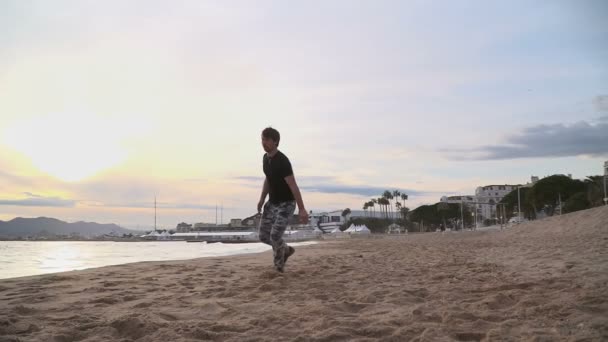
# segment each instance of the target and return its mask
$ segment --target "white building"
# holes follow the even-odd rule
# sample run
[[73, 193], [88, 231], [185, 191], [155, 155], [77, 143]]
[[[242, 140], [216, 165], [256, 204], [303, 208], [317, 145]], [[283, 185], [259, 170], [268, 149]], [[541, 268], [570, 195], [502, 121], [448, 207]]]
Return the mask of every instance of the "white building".
[[474, 195], [466, 195], [464, 196], [445, 196], [441, 197], [440, 202], [443, 202], [453, 204], [459, 204], [463, 203], [468, 206], [472, 208], [474, 207], [477, 201]]
[[486, 219], [494, 219], [499, 218], [500, 214], [497, 210], [497, 204], [508, 194], [519, 187], [523, 188], [532, 187], [540, 178], [536, 176], [531, 176], [531, 182], [529, 182], [524, 185], [490, 185], [482, 186], [477, 188], [474, 196], [470, 195], [460, 196], [445, 196], [441, 197], [440, 201], [445, 203], [458, 204], [462, 203], [472, 210], [476, 210], [478, 216], [477, 220], [482, 221]]
[[488, 185], [477, 188], [475, 197], [476, 199], [477, 215], [479, 216], [479, 220], [491, 219], [495, 219], [500, 216], [497, 212], [497, 204], [508, 194], [514, 190], [517, 190], [518, 185]]
[[359, 217], [366, 217], [371, 214], [361, 210], [351, 210], [351, 213], [345, 216], [346, 217], [342, 216], [343, 210], [334, 210], [336, 211], [323, 212], [319, 212], [315, 213], [311, 211], [309, 215], [311, 225], [318, 228], [324, 232], [328, 233], [343, 225], [346, 222], [352, 218]]

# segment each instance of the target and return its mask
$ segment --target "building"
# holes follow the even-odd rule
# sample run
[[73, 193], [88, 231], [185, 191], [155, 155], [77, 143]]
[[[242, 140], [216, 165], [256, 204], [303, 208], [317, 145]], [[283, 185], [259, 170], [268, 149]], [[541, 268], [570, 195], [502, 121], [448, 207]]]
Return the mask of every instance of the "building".
[[343, 210], [333, 210], [335, 211], [313, 213], [313, 211], [309, 212], [310, 225], [319, 229], [324, 232], [328, 233], [339, 227], [343, 225], [347, 222], [352, 218], [363, 217], [370, 217], [372, 213], [361, 210], [351, 210], [350, 214], [342, 217]]
[[440, 202], [448, 203], [453, 204], [460, 204], [462, 203], [466, 205], [471, 208], [474, 208], [477, 201], [476, 197], [472, 195], [467, 195], [463, 196], [445, 196], [441, 197]]
[[492, 219], [497, 219], [500, 215], [497, 215], [497, 205], [502, 199], [505, 196], [514, 190], [516, 190], [519, 185], [489, 185], [478, 187], [476, 190], [475, 198], [477, 213], [479, 220]]
[[193, 230], [197, 231], [206, 230], [212, 227], [216, 227], [218, 225], [214, 224], [207, 223], [201, 222], [197, 222], [199, 223], [195, 223], [193, 227]]
[[342, 212], [341, 210], [336, 210], [338, 211], [324, 212], [314, 213], [311, 211], [308, 218], [315, 219], [315, 222], [317, 222], [321, 224], [326, 223], [343, 223], [345, 218], [341, 216]]
[[529, 182], [524, 185], [510, 185], [506, 184], [502, 185], [488, 185], [477, 187], [475, 195], [455, 196], [442, 196], [439, 202], [455, 204], [464, 204], [471, 210], [476, 212], [479, 221], [496, 219], [500, 217], [497, 205], [505, 196], [519, 187], [524, 188], [531, 187], [540, 180], [538, 176], [531, 176], [531, 182]]
[[231, 219], [230, 222], [230, 226], [233, 227], [238, 227], [242, 226], [242, 219]]
[[192, 224], [188, 224], [184, 222], [180, 222], [176, 227], [176, 231], [179, 232], [190, 232], [192, 229]]
[[249, 227], [258, 227], [261, 216], [262, 215], [256, 214], [241, 220], [243, 221], [240, 223], [244, 226]]
[[[496, 219], [501, 216], [497, 213], [497, 205], [505, 196], [519, 187], [522, 188], [529, 188], [539, 181], [539, 176], [531, 176], [530, 182], [523, 185], [520, 184], [516, 185], [489, 185], [476, 188], [476, 195], [475, 195], [477, 210], [477, 214], [480, 218], [480, 220], [491, 219]], [[567, 176], [571, 178], [571, 174]]]

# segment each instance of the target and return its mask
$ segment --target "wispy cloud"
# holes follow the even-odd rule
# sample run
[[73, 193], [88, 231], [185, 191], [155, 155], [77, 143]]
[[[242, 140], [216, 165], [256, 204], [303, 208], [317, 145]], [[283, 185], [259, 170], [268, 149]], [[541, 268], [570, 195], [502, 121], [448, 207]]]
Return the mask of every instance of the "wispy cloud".
[[489, 160], [533, 158], [564, 157], [586, 155], [599, 156], [608, 154], [608, 116], [604, 116], [595, 124], [584, 121], [580, 121], [570, 125], [563, 124], [539, 125], [526, 128], [520, 133], [509, 136], [503, 144], [493, 145], [488, 145], [477, 148], [450, 149], [446, 148], [441, 150], [450, 160]]
[[243, 181], [247, 183], [260, 183], [264, 181], [264, 177], [256, 176], [238, 176], [233, 178], [235, 179], [233, 180], [239, 181]]
[[[313, 192], [317, 192], [331, 194], [339, 193], [356, 195], [363, 196], [380, 196], [387, 190], [393, 191], [396, 187], [377, 187], [371, 186], [349, 185], [343, 185], [337, 184], [333, 185], [327, 184], [318, 184], [316, 185], [305, 185], [301, 186], [303, 190]], [[405, 193], [409, 195], [424, 195], [430, 193], [413, 190], [400, 190], [400, 192]]]
[[[297, 178], [298, 185], [303, 191], [314, 192], [329, 194], [345, 194], [363, 196], [379, 196], [386, 190], [392, 191], [399, 188], [394, 186], [383, 187], [379, 186], [356, 185], [344, 183], [335, 177], [323, 176], [302, 176]], [[245, 181], [245, 185], [250, 186], [260, 187], [264, 177], [248, 176], [239, 176], [234, 179]], [[400, 191], [409, 195], [421, 195], [430, 194], [427, 192], [422, 192], [410, 189], [400, 190]]]
[[[90, 201], [84, 201], [80, 202], [88, 206], [95, 207], [121, 208], [140, 209], [147, 209], [154, 208], [154, 202], [107, 202], [109, 203]], [[166, 209], [184, 209], [207, 210], [211, 210], [216, 208], [216, 205], [210, 205], [187, 203], [179, 203], [157, 202], [156, 205], [157, 208]], [[223, 208], [227, 209], [226, 207]]]
[[46, 197], [38, 195], [33, 194], [28, 192], [29, 193], [24, 193], [30, 197], [23, 199], [18, 199], [0, 200], [0, 205], [7, 206], [16, 206], [39, 207], [74, 207], [77, 201], [69, 199], [64, 199], [57, 197]]
[[[594, 98], [593, 103], [596, 110], [600, 112], [608, 112], [608, 95], [599, 95]], [[604, 119], [608, 119], [608, 115], [607, 117], [603, 117]]]

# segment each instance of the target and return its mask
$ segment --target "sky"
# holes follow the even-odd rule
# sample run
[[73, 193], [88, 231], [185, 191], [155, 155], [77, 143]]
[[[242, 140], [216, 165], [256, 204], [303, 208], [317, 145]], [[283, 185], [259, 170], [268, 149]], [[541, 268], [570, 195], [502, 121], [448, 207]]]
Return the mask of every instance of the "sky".
[[379, 197], [385, 189], [408, 193], [408, 208], [437, 202], [444, 195], [473, 194], [479, 185], [527, 183], [532, 175], [572, 174], [575, 179], [602, 173], [608, 153], [608, 3], [600, 1], [141, 1], [0, 1], [0, 219], [47, 216], [71, 222], [85, 220], [147, 230], [154, 225], [154, 196], [157, 200], [158, 227], [173, 228], [178, 222], [216, 222], [216, 206], [223, 207], [220, 219], [243, 218], [255, 214], [263, 180], [260, 132], [269, 125], [281, 132], [280, 150], [290, 158], [307, 210], [361, 209], [365, 201]]

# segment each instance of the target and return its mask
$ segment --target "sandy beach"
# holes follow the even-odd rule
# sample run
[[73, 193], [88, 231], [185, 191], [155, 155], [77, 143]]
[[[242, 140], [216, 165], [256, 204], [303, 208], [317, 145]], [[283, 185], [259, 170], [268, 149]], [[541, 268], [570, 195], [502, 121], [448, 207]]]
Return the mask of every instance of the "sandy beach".
[[167, 262], [146, 262], [49, 275], [0, 280], [0, 341], [276, 341], [409, 341], [599, 341], [608, 339], [608, 206], [523, 224], [504, 231], [414, 234], [327, 242], [299, 248], [281, 275], [272, 269], [271, 253]]

